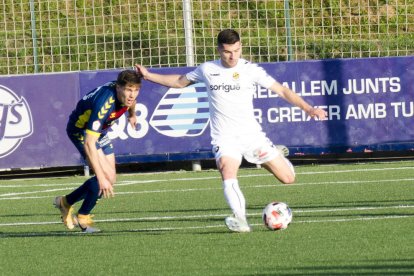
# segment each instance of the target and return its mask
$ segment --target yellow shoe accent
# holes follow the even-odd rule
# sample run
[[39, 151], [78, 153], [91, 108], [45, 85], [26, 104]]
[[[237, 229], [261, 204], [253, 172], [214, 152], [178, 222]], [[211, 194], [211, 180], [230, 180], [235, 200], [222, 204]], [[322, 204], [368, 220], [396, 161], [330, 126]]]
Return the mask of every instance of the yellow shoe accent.
[[75, 227], [72, 217], [73, 217], [72, 212], [73, 214], [73, 207], [67, 203], [66, 198], [63, 196], [59, 196], [54, 199], [54, 203], [55, 207], [59, 209], [61, 213], [61, 217], [64, 224], [67, 228], [71, 230], [72, 229]]
[[82, 229], [82, 232], [87, 233], [93, 233], [100, 232], [101, 230], [97, 228], [91, 227], [94, 225], [94, 221], [92, 219], [93, 215], [87, 214], [89, 215], [85, 215], [79, 214], [75, 217], [74, 216], [75, 223], [78, 226]]
[[94, 222], [92, 219], [93, 215], [87, 214], [89, 215], [87, 215], [78, 214], [76, 218], [77, 218], [77, 221], [80, 227], [83, 228], [90, 226], [91, 226], [95, 223]]

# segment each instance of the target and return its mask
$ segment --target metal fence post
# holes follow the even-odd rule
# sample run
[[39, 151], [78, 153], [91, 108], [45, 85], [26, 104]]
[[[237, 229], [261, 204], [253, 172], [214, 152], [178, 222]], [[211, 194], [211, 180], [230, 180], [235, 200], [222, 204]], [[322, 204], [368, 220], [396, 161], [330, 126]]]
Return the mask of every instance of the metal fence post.
[[285, 22], [286, 28], [286, 34], [288, 53], [288, 61], [291, 61], [293, 56], [292, 46], [291, 35], [290, 17], [289, 0], [285, 0], [284, 3]]
[[34, 0], [31, 0], [30, 3], [31, 23], [32, 38], [33, 52], [33, 57], [34, 69], [35, 73], [38, 73], [38, 62], [37, 43], [36, 24], [35, 11], [34, 4]]

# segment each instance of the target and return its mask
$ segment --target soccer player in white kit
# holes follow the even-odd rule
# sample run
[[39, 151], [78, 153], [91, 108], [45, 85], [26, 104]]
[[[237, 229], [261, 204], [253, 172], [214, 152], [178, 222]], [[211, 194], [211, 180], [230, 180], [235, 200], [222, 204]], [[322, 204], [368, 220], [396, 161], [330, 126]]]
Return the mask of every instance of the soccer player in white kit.
[[250, 232], [251, 228], [247, 222], [246, 215], [246, 205], [245, 198], [239, 186], [237, 176], [243, 157], [249, 162], [259, 164], [269, 171], [281, 182], [285, 184], [294, 183], [295, 175], [292, 164], [285, 157], [282, 151], [277, 148], [266, 136], [254, 115], [253, 98], [257, 85], [269, 89], [290, 103], [302, 109], [310, 116], [322, 120], [326, 118], [326, 111], [318, 108], [314, 108], [307, 103], [298, 95], [288, 88], [283, 86], [267, 73], [262, 67], [241, 58], [242, 48], [239, 35], [235, 30], [227, 29], [218, 33], [218, 51], [221, 59], [203, 63], [194, 70], [184, 75], [171, 74], [167, 75], [153, 73], [149, 71], [143, 65], [136, 65], [137, 70], [139, 70], [145, 79], [166, 86], [176, 88], [182, 88], [197, 82], [204, 82], [207, 88], [208, 93], [210, 116], [210, 123], [212, 144], [218, 170], [220, 171], [225, 198], [234, 215], [225, 218], [225, 223], [230, 230], [236, 232]]

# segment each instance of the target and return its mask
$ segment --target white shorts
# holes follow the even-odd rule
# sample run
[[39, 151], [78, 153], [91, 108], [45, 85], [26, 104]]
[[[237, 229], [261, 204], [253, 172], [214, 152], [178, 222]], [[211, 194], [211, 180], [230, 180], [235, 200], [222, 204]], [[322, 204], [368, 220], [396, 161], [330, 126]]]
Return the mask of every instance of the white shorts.
[[257, 135], [249, 136], [228, 137], [213, 142], [213, 146], [212, 150], [216, 160], [219, 160], [222, 156], [226, 156], [231, 157], [237, 160], [241, 163], [243, 157], [250, 163], [258, 164], [262, 164], [274, 159], [280, 154], [283, 154], [278, 150], [277, 150], [273, 144], [266, 136], [263, 132], [262, 132]]

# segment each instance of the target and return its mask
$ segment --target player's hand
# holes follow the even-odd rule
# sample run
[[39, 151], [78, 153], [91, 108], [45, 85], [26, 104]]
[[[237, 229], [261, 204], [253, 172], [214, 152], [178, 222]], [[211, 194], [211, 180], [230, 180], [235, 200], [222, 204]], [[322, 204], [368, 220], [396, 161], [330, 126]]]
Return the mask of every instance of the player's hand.
[[136, 64], [135, 67], [138, 73], [139, 72], [140, 72], [145, 80], [147, 80], [147, 75], [148, 77], [149, 72], [146, 67], [142, 66], [143, 65]]
[[128, 118], [128, 120], [130, 124], [133, 129], [136, 129], [137, 121], [137, 116], [132, 116]]
[[313, 118], [317, 118], [319, 120], [326, 120], [327, 118], [327, 112], [325, 110], [318, 108], [312, 108], [308, 111], [308, 115], [312, 117]]
[[98, 195], [101, 196], [101, 195], [105, 198], [114, 197], [114, 192], [112, 184], [107, 180], [106, 179], [103, 181], [99, 181], [99, 186], [100, 190]]

